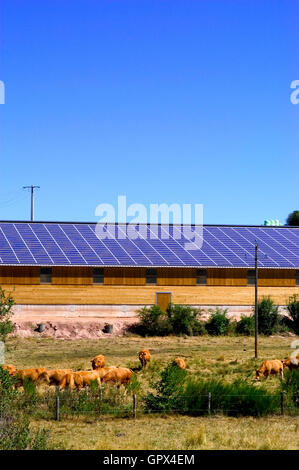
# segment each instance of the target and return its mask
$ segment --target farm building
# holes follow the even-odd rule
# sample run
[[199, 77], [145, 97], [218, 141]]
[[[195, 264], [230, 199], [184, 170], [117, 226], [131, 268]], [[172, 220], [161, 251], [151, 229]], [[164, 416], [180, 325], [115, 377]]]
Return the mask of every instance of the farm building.
[[117, 236], [101, 239], [96, 236], [96, 223], [35, 222], [5, 221], [0, 223], [0, 274], [1, 286], [7, 291], [14, 289], [13, 294], [16, 302], [15, 311], [17, 318], [25, 318], [29, 314], [48, 319], [59, 316], [65, 318], [79, 317], [115, 319], [120, 318], [134, 318], [139, 307], [157, 303], [164, 308], [170, 302], [204, 307], [217, 306], [228, 307], [230, 313], [250, 312], [254, 301], [254, 269], [255, 243], [259, 245], [259, 296], [269, 295], [281, 306], [285, 305], [289, 296], [299, 292], [299, 228], [293, 227], [207, 225], [203, 226], [203, 243], [202, 248], [187, 250], [181, 226], [169, 226], [169, 237], [165, 236], [165, 225], [156, 226], [156, 237], [151, 237], [151, 226], [146, 226], [141, 237], [129, 238], [123, 226], [117, 226]]

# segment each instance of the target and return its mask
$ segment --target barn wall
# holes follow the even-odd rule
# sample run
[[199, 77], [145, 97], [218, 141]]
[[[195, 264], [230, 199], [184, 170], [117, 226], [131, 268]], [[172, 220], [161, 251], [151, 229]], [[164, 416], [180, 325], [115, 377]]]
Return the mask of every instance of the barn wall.
[[278, 270], [259, 270], [259, 286], [286, 287], [292, 287], [296, 286], [296, 270], [286, 269], [282, 269]]
[[[157, 268], [157, 285], [145, 285], [145, 268], [104, 268], [105, 277], [104, 285], [93, 284], [92, 267], [52, 267], [52, 285], [46, 284], [40, 284], [39, 267], [6, 267], [0, 267], [0, 285], [10, 292], [15, 285], [14, 297], [17, 303], [22, 304], [52, 305], [63, 304], [110, 305], [136, 305], [153, 304], [155, 300], [155, 292], [160, 291], [173, 292], [173, 303], [178, 303], [194, 305], [206, 304], [221, 305], [249, 305], [254, 303], [254, 286], [247, 286], [247, 269], [207, 269], [207, 286], [196, 285], [196, 269], [182, 268]], [[277, 303], [284, 305], [288, 296], [299, 292], [299, 286], [296, 286], [295, 273], [294, 269], [265, 270], [259, 269], [259, 295], [270, 295]]]
[[[92, 267], [56, 267], [52, 267], [52, 285], [93, 285], [93, 280], [92, 275], [93, 271]], [[105, 285], [132, 285], [141, 286], [146, 284], [145, 277], [146, 269], [138, 267], [127, 268], [115, 267], [116, 268], [104, 267]], [[213, 268], [207, 269], [207, 286], [247, 286], [247, 269]], [[196, 286], [196, 269], [190, 268], [157, 268], [157, 286]], [[39, 277], [40, 267], [1, 266], [0, 269], [0, 284], [22, 284], [35, 285], [40, 283]], [[296, 284], [295, 269], [259, 269], [259, 286], [268, 287], [294, 287]]]
[[207, 285], [214, 286], [247, 286], [247, 269], [232, 269], [212, 268], [207, 270]]
[[157, 268], [157, 286], [179, 286], [196, 285], [196, 269], [182, 268]]
[[[15, 285], [15, 289], [13, 293], [14, 298], [17, 304], [38, 304], [36, 305], [48, 304], [52, 305], [63, 304], [112, 305], [142, 305], [155, 303], [155, 292], [172, 292], [173, 303], [199, 305], [207, 304], [212, 305], [252, 305], [254, 302], [254, 287], [243, 286], [139, 286], [87, 285], [83, 286], [51, 285], [23, 285]], [[270, 295], [277, 304], [285, 305], [289, 296], [295, 294], [299, 294], [299, 286], [295, 287], [259, 287], [259, 296]], [[12, 291], [12, 284], [2, 285], [5, 290]]]
[[0, 285], [5, 284], [12, 285], [25, 284], [34, 285], [40, 283], [40, 268], [33, 266], [20, 267], [16, 266], [0, 266]]
[[92, 272], [92, 268], [88, 267], [52, 267], [52, 284], [57, 285], [87, 285], [93, 283]]
[[146, 268], [140, 268], [136, 267], [132, 268], [113, 268], [105, 267], [104, 270], [104, 284], [107, 285], [145, 285], [145, 278]]

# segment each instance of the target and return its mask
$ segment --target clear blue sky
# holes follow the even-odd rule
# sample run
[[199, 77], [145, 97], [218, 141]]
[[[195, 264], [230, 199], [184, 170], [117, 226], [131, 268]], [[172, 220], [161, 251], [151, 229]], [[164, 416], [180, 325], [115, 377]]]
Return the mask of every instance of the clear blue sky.
[[267, 218], [278, 218], [284, 223], [289, 212], [298, 208], [299, 140], [299, 106], [290, 103], [290, 82], [299, 78], [298, 2], [265, 0], [1, 0], [1, 41], [0, 78], [6, 85], [6, 104], [0, 106], [1, 169], [0, 180], [0, 219], [29, 219], [30, 195], [21, 189], [23, 185], [37, 184], [42, 187], [36, 194], [36, 220], [94, 221], [96, 206], [101, 203], [116, 203], [117, 195], [126, 195], [129, 203], [203, 203], [205, 223], [261, 224]]

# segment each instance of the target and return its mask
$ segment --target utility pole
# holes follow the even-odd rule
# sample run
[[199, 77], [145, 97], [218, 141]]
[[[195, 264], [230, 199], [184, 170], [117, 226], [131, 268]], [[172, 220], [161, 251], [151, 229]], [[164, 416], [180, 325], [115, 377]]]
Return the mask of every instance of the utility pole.
[[31, 189], [31, 221], [35, 220], [34, 219], [34, 189], [36, 188], [40, 188], [40, 186], [32, 185], [30, 186], [24, 186], [23, 189]]
[[255, 357], [257, 360], [258, 356], [258, 243], [256, 243], [255, 248]]

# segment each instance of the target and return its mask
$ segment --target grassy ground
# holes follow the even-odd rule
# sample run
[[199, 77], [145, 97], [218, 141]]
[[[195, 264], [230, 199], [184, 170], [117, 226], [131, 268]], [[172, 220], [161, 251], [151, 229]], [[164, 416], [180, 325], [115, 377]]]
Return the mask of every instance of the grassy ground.
[[66, 449], [121, 450], [163, 450], [223, 449], [240, 450], [299, 450], [299, 419], [287, 417], [255, 418], [202, 417], [170, 416], [165, 417], [157, 416], [142, 416], [136, 420], [130, 419], [112, 419], [108, 418], [94, 420], [85, 418], [69, 419], [60, 422], [39, 421], [31, 424], [36, 428], [43, 426], [50, 430], [54, 444]]
[[[179, 356], [184, 358], [191, 374], [208, 378], [217, 376], [229, 381], [242, 377], [254, 382], [255, 369], [265, 359], [283, 359], [291, 354], [290, 343], [294, 338], [278, 336], [267, 338], [261, 337], [259, 343], [259, 361], [254, 361], [254, 339], [245, 337], [193, 337], [141, 338], [133, 336], [119, 337], [95, 340], [57, 340], [38, 337], [25, 339], [13, 338], [9, 340], [6, 355], [6, 363], [13, 363], [19, 368], [43, 366], [50, 369], [66, 367], [74, 369], [91, 369], [91, 358], [98, 354], [105, 354], [108, 365], [128, 366], [135, 369], [141, 386], [140, 393], [144, 393], [150, 386], [150, 382], [158, 378], [160, 370], [171, 360]], [[108, 417], [94, 418], [90, 417], [64, 418], [60, 422], [39, 420], [31, 421], [34, 427], [44, 426], [49, 428], [55, 443], [68, 449], [234, 449], [299, 449], [299, 422], [297, 417], [242, 418], [215, 417], [159, 416], [150, 416], [140, 415], [137, 420]], [[147, 371], [139, 371], [138, 352], [143, 346], [150, 349], [153, 358]], [[273, 391], [279, 386], [279, 378], [273, 377], [266, 381], [266, 386]]]

